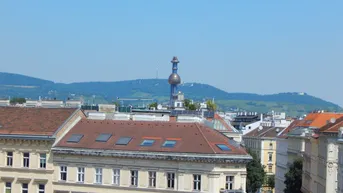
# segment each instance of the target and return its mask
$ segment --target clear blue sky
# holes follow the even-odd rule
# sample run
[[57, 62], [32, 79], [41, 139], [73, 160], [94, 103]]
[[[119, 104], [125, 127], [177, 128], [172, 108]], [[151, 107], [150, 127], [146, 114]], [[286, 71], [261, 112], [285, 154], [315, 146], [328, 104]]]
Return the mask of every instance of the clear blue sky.
[[300, 1], [296, 0], [278, 1], [237, 1], [225, 0], [221, 1], [181, 0], [166, 1], [156, 0], [117, 1], [113, 0], [105, 1], [66, 0], [64, 1], [0, 1], [0, 71], [18, 73], [55, 81], [68, 83], [78, 81], [113, 81], [144, 78], [155, 78], [157, 68], [160, 78], [167, 78], [171, 71], [171, 58], [175, 55], [180, 58], [179, 71], [183, 81], [206, 83], [213, 85], [229, 92], [248, 92], [264, 94], [293, 91], [305, 92], [343, 105], [343, 90], [341, 84], [343, 80], [343, 0], [325, 1]]

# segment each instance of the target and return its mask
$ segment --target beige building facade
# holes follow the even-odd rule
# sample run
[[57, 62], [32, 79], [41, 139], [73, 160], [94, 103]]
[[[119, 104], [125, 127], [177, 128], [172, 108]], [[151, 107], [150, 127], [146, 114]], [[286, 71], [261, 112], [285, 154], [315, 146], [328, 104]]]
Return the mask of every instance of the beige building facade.
[[53, 186], [52, 182], [54, 171], [53, 156], [50, 150], [54, 143], [62, 134], [70, 129], [80, 120], [84, 117], [83, 113], [79, 110], [75, 109], [51, 109], [7, 107], [5, 108], [0, 108], [0, 158], [0, 188], [1, 192], [10, 193], [28, 192], [49, 193], [53, 193]]

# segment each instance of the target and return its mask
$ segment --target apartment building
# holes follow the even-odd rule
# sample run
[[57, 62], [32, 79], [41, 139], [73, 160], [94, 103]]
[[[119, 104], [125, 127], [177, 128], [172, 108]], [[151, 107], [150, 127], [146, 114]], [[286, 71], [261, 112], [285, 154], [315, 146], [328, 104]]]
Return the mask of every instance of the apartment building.
[[10, 193], [25, 193], [29, 192], [48, 193], [52, 193], [52, 181], [54, 172], [53, 157], [50, 150], [54, 143], [78, 121], [83, 117], [83, 113], [79, 110], [75, 109], [65, 109], [31, 108], [9, 107], [0, 107], [0, 158], [0, 188], [1, 192]]
[[337, 193], [343, 193], [343, 127], [340, 127], [338, 130], [338, 137], [337, 141], [338, 147], [338, 162], [337, 173], [338, 171], [337, 180]]
[[[267, 174], [267, 176], [271, 176], [273, 177], [275, 176], [276, 164], [276, 137], [278, 134], [283, 128], [273, 127], [263, 127], [261, 126], [257, 129], [255, 129], [251, 131], [243, 136], [243, 140], [246, 147], [257, 154], [261, 161], [261, 164], [265, 166], [265, 170]], [[271, 193], [275, 191], [269, 187], [266, 186], [262, 188], [261, 192], [264, 193]]]
[[200, 192], [218, 193], [222, 191], [233, 192], [245, 192], [246, 178], [246, 163], [252, 159], [247, 153], [244, 148], [217, 131], [202, 124], [196, 123], [161, 122], [143, 121], [93, 120], [84, 119], [79, 122], [52, 148], [54, 168], [53, 183], [55, 192], [91, 192], [95, 193], [118, 192]]

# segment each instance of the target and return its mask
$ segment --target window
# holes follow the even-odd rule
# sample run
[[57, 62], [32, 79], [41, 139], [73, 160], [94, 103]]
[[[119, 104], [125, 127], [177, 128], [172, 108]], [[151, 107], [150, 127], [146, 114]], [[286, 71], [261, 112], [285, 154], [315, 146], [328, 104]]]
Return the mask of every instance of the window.
[[10, 182], [6, 182], [5, 185], [5, 193], [11, 193], [11, 189], [12, 183]]
[[154, 171], [149, 171], [149, 187], [156, 187], [156, 172]]
[[273, 147], [273, 143], [270, 143], [269, 145], [269, 149], [271, 149], [272, 151]]
[[100, 184], [102, 184], [102, 168], [95, 168], [95, 183]]
[[142, 141], [141, 146], [152, 146], [154, 144], [155, 140], [145, 139], [147, 140], [143, 140], [143, 143]]
[[7, 166], [12, 166], [13, 164], [13, 152], [7, 152]]
[[272, 166], [270, 164], [268, 167], [268, 173], [272, 173]]
[[67, 180], [67, 166], [61, 166], [60, 169], [60, 180], [65, 181]]
[[28, 168], [29, 166], [29, 160], [30, 154], [28, 153], [23, 153], [23, 167], [24, 167]]
[[234, 176], [226, 176], [226, 182], [225, 189], [230, 190], [234, 189], [233, 188], [234, 180]]
[[268, 155], [268, 162], [272, 162], [272, 152], [269, 152]]
[[175, 173], [167, 173], [167, 188], [173, 188], [174, 189], [175, 185], [174, 187], [175, 183]]
[[41, 153], [40, 156], [40, 168], [46, 168], [46, 154], [45, 153]]
[[163, 147], [174, 147], [176, 143], [176, 141], [174, 140], [166, 140], [163, 145]]
[[118, 169], [113, 169], [113, 184], [116, 185], [120, 185], [120, 170]]
[[85, 168], [83, 167], [78, 167], [77, 177], [77, 181], [80, 182], [84, 183], [82, 182], [84, 182]]
[[227, 145], [223, 144], [216, 144], [217, 147], [223, 151], [231, 151], [231, 150]]
[[97, 142], [107, 142], [112, 135], [113, 134], [104, 133], [103, 133], [99, 134], [99, 135], [96, 139]]
[[22, 186], [22, 193], [28, 193], [28, 184], [27, 183], [23, 183]]
[[131, 185], [133, 186], [137, 186], [138, 184], [138, 171], [136, 170], [131, 170]]
[[45, 185], [43, 184], [39, 184], [38, 187], [38, 193], [45, 193]]
[[72, 134], [71, 137], [66, 141], [69, 143], [78, 143], [83, 137], [83, 135], [81, 134]]
[[116, 143], [116, 145], [126, 145], [130, 142], [132, 138], [130, 137], [122, 137], [119, 139], [118, 140]]
[[193, 175], [193, 190], [197, 191], [201, 191], [201, 175]]

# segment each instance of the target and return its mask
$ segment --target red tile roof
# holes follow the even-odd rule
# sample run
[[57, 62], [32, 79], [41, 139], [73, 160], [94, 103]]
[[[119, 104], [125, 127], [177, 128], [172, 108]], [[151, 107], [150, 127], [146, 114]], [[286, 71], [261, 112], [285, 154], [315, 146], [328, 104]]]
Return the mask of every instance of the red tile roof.
[[311, 113], [307, 115], [304, 119], [300, 120], [296, 120], [291, 123], [278, 137], [281, 138], [287, 138], [287, 134], [291, 131], [297, 127], [304, 127], [321, 128], [329, 123], [332, 118], [337, 119], [343, 117], [343, 114], [341, 113], [333, 113], [325, 112], [323, 113]]
[[[151, 121], [125, 121], [103, 120], [91, 120], [83, 119], [70, 130], [61, 140], [56, 146], [58, 148], [72, 148], [89, 149], [112, 150], [158, 152], [187, 153], [210, 154], [244, 155], [248, 155], [243, 147], [230, 144], [227, 137], [215, 130], [200, 124], [196, 123], [159, 122]], [[112, 134], [111, 138], [106, 142], [96, 142], [96, 139], [100, 133], [107, 133]], [[84, 135], [78, 143], [67, 143], [68, 139], [74, 134], [80, 134]], [[121, 137], [132, 137], [132, 140], [126, 145], [115, 145], [116, 141]], [[171, 148], [161, 147], [165, 140], [177, 140], [175, 147]], [[155, 141], [152, 146], [140, 146], [143, 140], [144, 139], [154, 139]], [[216, 146], [216, 144], [226, 144], [232, 151], [223, 151]]]
[[0, 107], [0, 135], [8, 134], [19, 135], [53, 135], [59, 128], [76, 110], [71, 108], [34, 108], [12, 107]]
[[325, 125], [319, 129], [319, 132], [328, 133], [338, 133], [340, 127], [343, 127], [343, 117], [340, 118], [334, 121], [333, 123], [331, 122]]

